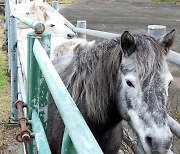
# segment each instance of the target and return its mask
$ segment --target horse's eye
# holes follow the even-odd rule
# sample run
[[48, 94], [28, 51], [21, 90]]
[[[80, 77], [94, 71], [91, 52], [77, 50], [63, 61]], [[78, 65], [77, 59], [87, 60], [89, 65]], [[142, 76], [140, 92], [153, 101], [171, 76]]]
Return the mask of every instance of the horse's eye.
[[54, 24], [50, 24], [50, 27], [54, 27], [55, 25]]
[[129, 87], [131, 87], [135, 88], [135, 87], [132, 83], [131, 81], [127, 80], [126, 83]]
[[168, 85], [169, 87], [171, 85], [172, 81], [170, 81]]

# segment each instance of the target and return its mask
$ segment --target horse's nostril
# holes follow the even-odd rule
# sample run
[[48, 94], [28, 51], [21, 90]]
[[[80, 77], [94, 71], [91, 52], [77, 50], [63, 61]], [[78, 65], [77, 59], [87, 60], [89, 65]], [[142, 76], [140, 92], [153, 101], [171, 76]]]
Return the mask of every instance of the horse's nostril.
[[166, 138], [153, 137], [147, 136], [145, 139], [145, 141], [153, 153], [156, 152], [160, 151], [158, 150], [162, 151], [164, 151], [160, 153], [163, 153], [165, 151], [166, 151], [170, 148], [172, 141], [172, 137]]
[[171, 136], [165, 143], [165, 148], [168, 149], [170, 148], [173, 138]]
[[152, 142], [152, 138], [148, 136], [147, 136], [145, 140], [146, 140], [146, 142], [151, 149], [153, 148]]

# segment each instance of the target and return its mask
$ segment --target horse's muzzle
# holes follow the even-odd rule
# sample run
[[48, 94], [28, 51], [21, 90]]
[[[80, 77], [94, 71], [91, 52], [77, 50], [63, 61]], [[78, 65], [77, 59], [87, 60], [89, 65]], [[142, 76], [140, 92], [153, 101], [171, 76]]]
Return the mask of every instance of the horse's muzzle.
[[154, 135], [153, 133], [149, 134], [145, 137], [145, 140], [152, 154], [153, 153], [165, 154], [170, 153], [167, 151], [169, 151], [172, 141], [172, 133], [170, 131], [169, 129], [169, 131], [164, 133], [164, 136], [156, 136], [156, 132]]

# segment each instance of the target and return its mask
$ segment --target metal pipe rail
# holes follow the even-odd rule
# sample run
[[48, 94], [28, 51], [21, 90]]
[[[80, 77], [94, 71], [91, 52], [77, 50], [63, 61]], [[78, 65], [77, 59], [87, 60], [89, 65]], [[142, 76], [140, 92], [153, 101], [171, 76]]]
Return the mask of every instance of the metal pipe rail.
[[[34, 43], [34, 46], [33, 51], [40, 68], [46, 80], [46, 82], [52, 95], [54, 99], [58, 109], [61, 114], [61, 116], [66, 127], [73, 142], [74, 146], [77, 151], [77, 153], [88, 154], [101, 154], [103, 153], [97, 142], [93, 136], [91, 132], [83, 118], [74, 102], [73, 101], [65, 86], [59, 76], [57, 72], [51, 62], [49, 58], [45, 52], [43, 48], [37, 39], [36, 39]], [[72, 116], [73, 117], [79, 120], [72, 120]], [[71, 113], [70, 113], [66, 111], [71, 111]]]
[[9, 5], [11, 12], [12, 16], [22, 22], [27, 25], [31, 28], [35, 30], [36, 34], [42, 34], [44, 31], [45, 30], [45, 26], [41, 23], [35, 21], [31, 19], [24, 16], [18, 14], [13, 10], [12, 6], [12, 2], [9, 1]]
[[172, 50], [171, 49], [167, 56], [167, 60], [179, 66], [180, 66], [180, 54]]
[[32, 112], [32, 129], [34, 133], [37, 146], [38, 153], [41, 154], [51, 154], [50, 148], [48, 143], [44, 129], [37, 113], [34, 109]]
[[35, 30], [36, 34], [42, 34], [45, 30], [45, 26], [41, 23], [35, 21], [26, 17], [20, 15], [14, 12], [12, 12], [12, 15], [17, 19], [27, 25], [31, 28]]
[[[18, 14], [13, 11], [12, 12], [12, 16], [19, 20], [20, 21], [27, 25], [31, 28], [34, 29], [37, 34], [42, 34], [44, 32], [45, 28], [45, 26], [41, 23], [39, 23], [33, 20]], [[13, 10], [12, 8], [12, 4], [10, 2], [10, 9]]]
[[19, 95], [21, 95], [20, 99], [21, 97], [21, 99], [18, 100], [23, 100], [21, 101], [26, 102], [27, 99], [26, 92], [23, 80], [22, 72], [21, 67], [23, 66], [20, 65], [20, 61], [18, 58], [18, 85], [19, 85], [18, 89]]
[[[72, 31], [79, 33], [88, 35], [97, 37], [107, 39], [111, 39], [117, 37], [122, 35], [120, 34], [110, 33], [106, 32], [93, 30], [87, 29], [78, 28], [73, 25], [65, 18], [64, 17], [65, 23]], [[167, 60], [171, 62], [176, 64], [176, 65], [180, 66], [180, 54], [174, 51], [170, 50], [170, 51], [167, 57]]]
[[180, 124], [171, 117], [169, 115], [167, 116], [168, 118], [168, 124], [173, 134], [175, 134], [180, 140]]

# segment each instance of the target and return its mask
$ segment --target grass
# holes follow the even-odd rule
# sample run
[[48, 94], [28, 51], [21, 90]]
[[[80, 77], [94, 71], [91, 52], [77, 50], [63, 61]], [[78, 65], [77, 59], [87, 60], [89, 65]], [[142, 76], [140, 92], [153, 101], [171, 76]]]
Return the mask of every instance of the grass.
[[156, 2], [180, 2], [180, 0], [153, 0]]
[[[7, 119], [9, 119], [11, 113], [10, 112], [11, 108], [10, 97], [10, 85], [9, 80], [10, 80], [8, 76], [7, 75], [7, 70], [8, 66], [7, 61], [7, 52], [2, 50], [2, 46], [4, 43], [4, 30], [2, 25], [1, 25], [4, 21], [4, 19], [3, 15], [0, 15], [0, 149], [0, 153], [4, 153], [4, 149], [6, 148], [8, 143], [7, 144], [7, 139], [8, 139], [4, 133], [6, 133], [7, 130], [8, 129], [3, 126], [5, 125], [2, 125], [2, 122], [5, 123], [7, 122]], [[12, 130], [8, 130], [12, 137], [10, 138], [9, 136], [9, 138], [11, 142], [14, 137], [11, 132], [15, 133], [16, 132]]]
[[[7, 75], [7, 70], [8, 66], [7, 61], [7, 55], [5, 50], [4, 52], [1, 48], [0, 50], [0, 121], [5, 121], [8, 117], [10, 114], [10, 85], [9, 80], [10, 80], [8, 76]], [[0, 47], [2, 47], [2, 46], [4, 42], [4, 30], [1, 25], [0, 28]], [[0, 23], [2, 23], [4, 19], [3, 20], [3, 16], [0, 16]]]

